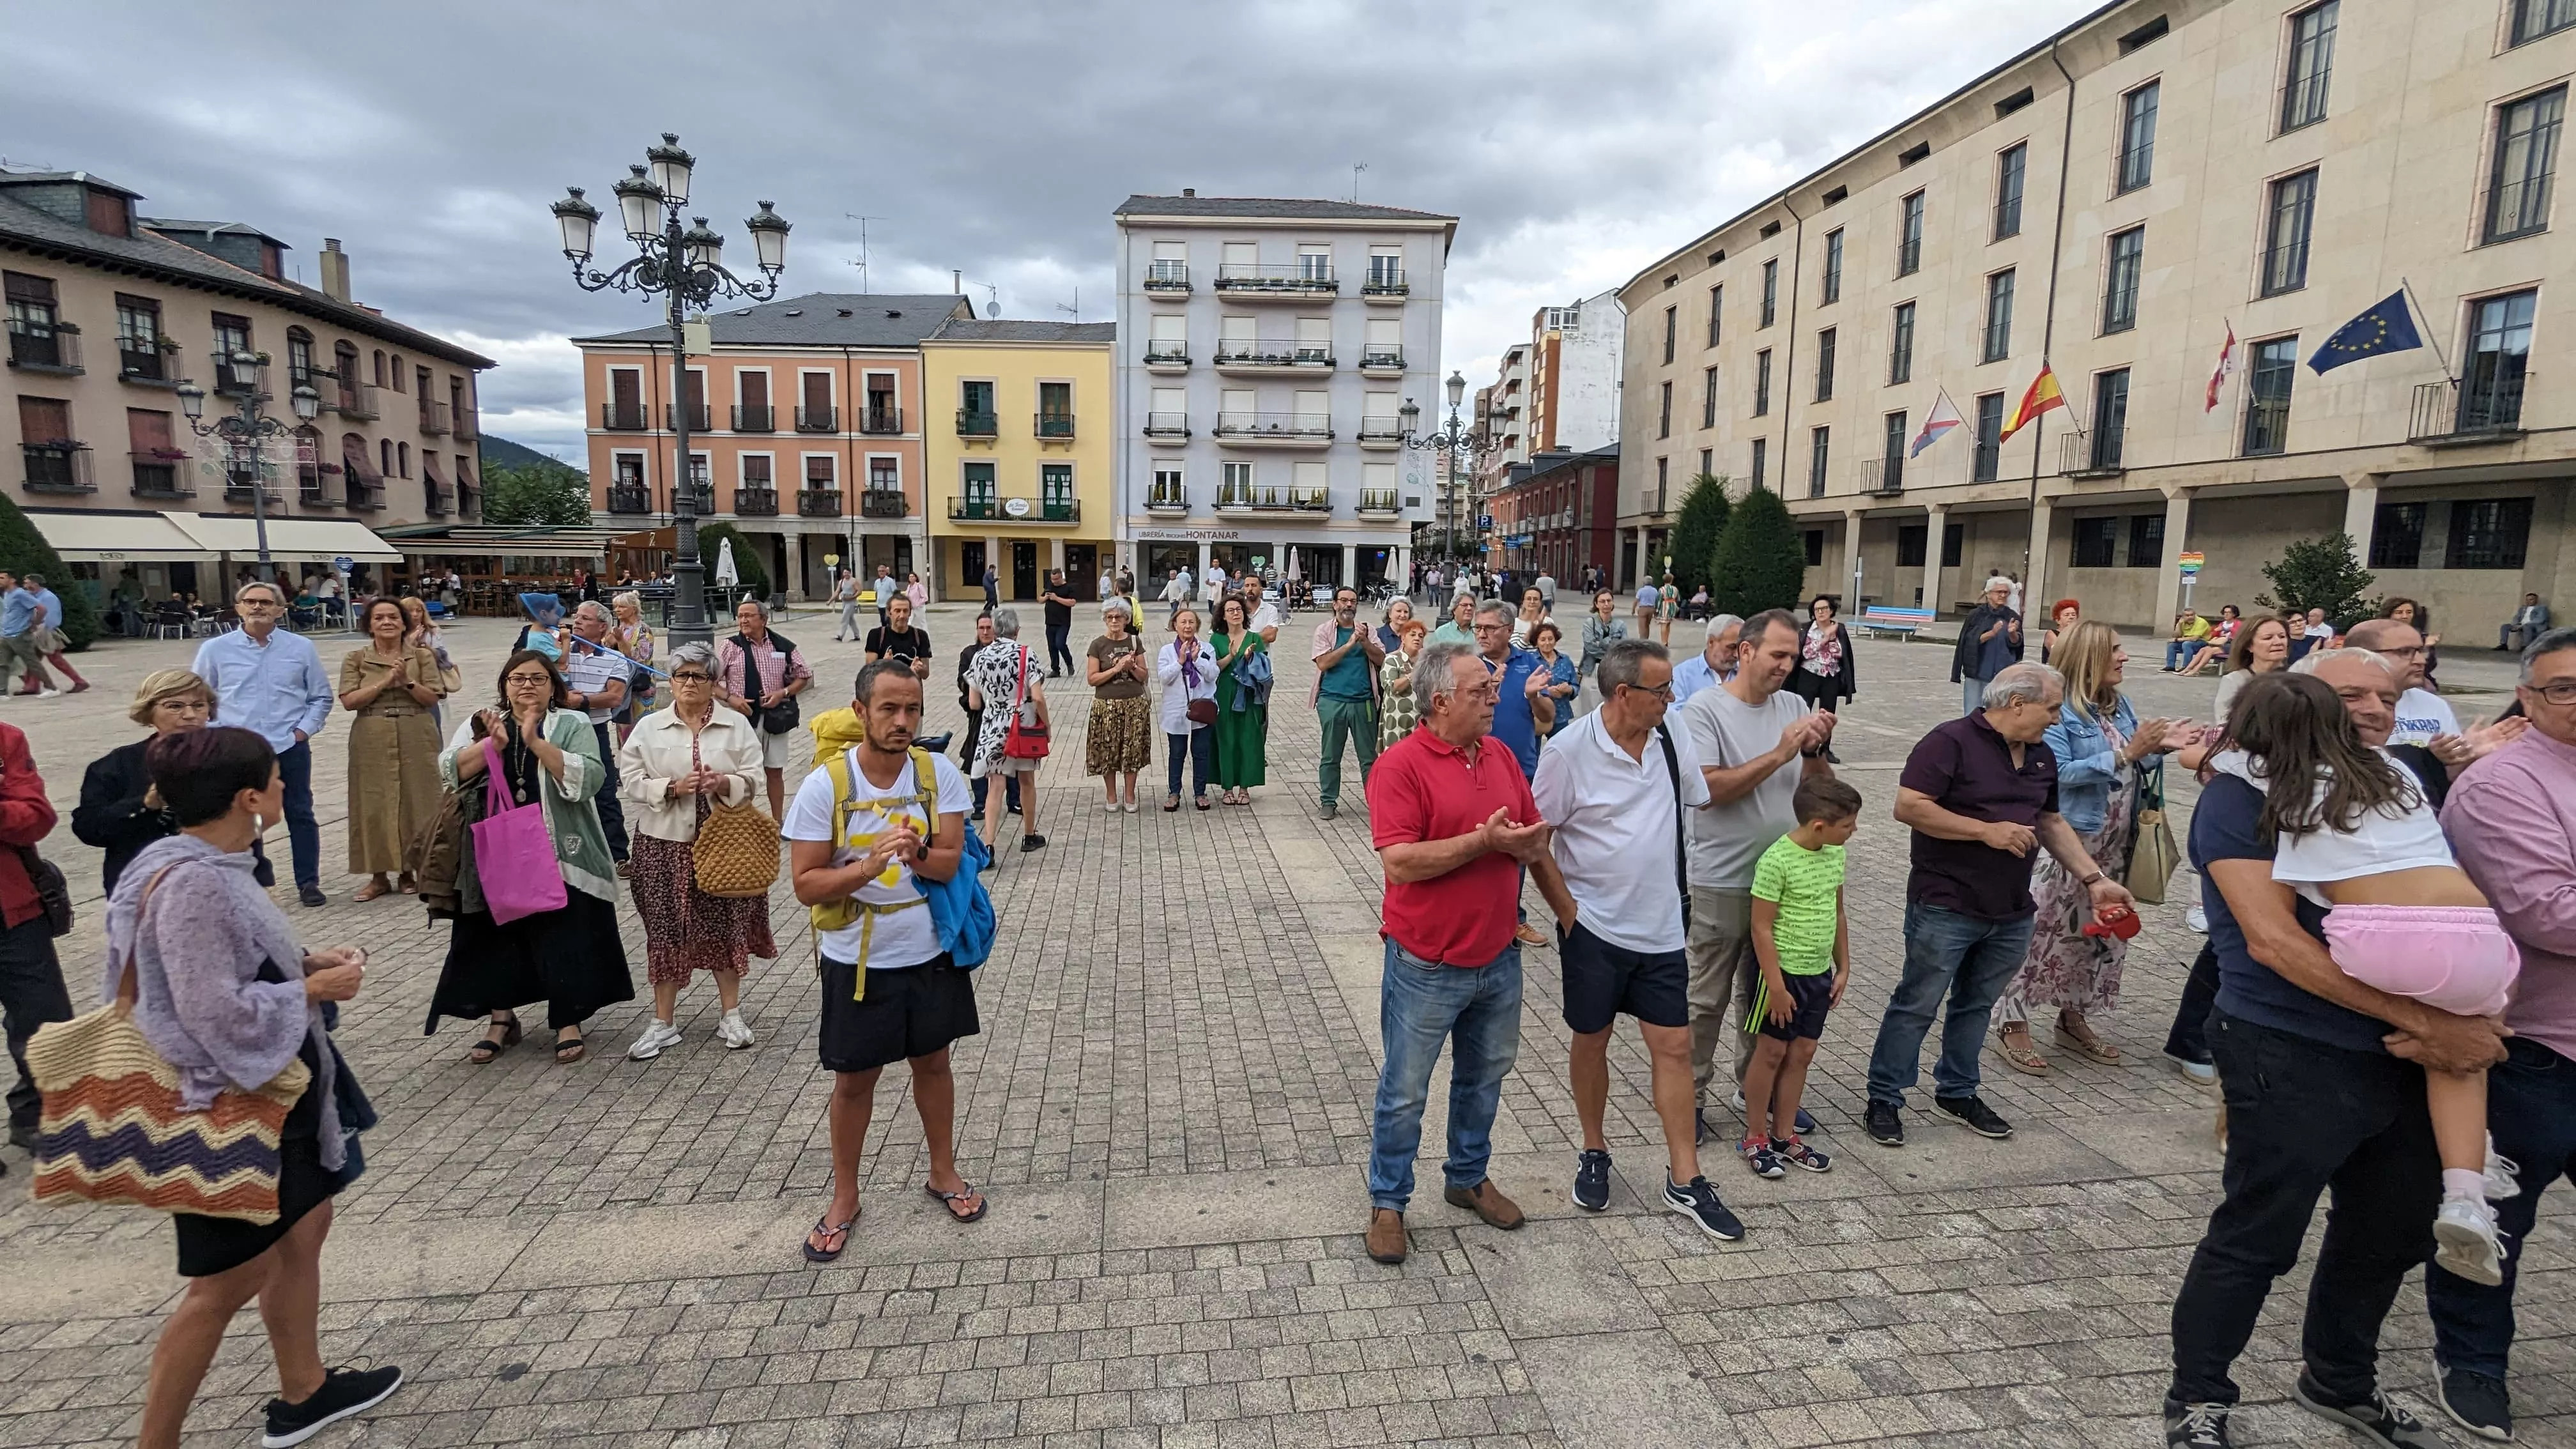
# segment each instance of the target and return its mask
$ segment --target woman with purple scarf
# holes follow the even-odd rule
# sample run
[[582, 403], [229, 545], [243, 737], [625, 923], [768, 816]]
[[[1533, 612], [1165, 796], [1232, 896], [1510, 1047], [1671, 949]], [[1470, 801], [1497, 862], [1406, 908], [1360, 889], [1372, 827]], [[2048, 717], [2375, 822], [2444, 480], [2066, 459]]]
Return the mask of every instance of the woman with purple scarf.
[[1217, 657], [1200, 635], [1200, 616], [1194, 607], [1182, 605], [1171, 620], [1177, 636], [1161, 648], [1156, 670], [1163, 687], [1158, 720], [1167, 737], [1168, 793], [1162, 808], [1167, 812], [1178, 811], [1181, 800], [1182, 762], [1186, 757], [1191, 764], [1195, 808], [1208, 810], [1216, 704]]
[[266, 1406], [266, 1444], [297, 1444], [324, 1425], [380, 1403], [401, 1384], [399, 1367], [325, 1370], [318, 1343], [319, 1257], [332, 1217], [331, 1198], [363, 1170], [358, 1137], [375, 1119], [329, 1035], [337, 1004], [357, 994], [366, 956], [354, 947], [308, 953], [253, 874], [252, 843], [284, 813], [282, 779], [271, 746], [249, 729], [213, 727], [162, 736], [146, 750], [145, 767], [179, 832], [144, 847], [123, 872], [109, 905], [104, 1000], [115, 1000], [129, 954], [135, 981], [134, 1024], [180, 1076], [183, 1106], [202, 1110], [225, 1088], [254, 1090], [300, 1059], [312, 1083], [288, 1112], [281, 1135], [280, 1216], [269, 1225], [175, 1213], [179, 1273], [189, 1282], [155, 1346], [138, 1443], [146, 1449], [176, 1449], [185, 1416], [233, 1315], [257, 1299], [278, 1369], [279, 1395]]

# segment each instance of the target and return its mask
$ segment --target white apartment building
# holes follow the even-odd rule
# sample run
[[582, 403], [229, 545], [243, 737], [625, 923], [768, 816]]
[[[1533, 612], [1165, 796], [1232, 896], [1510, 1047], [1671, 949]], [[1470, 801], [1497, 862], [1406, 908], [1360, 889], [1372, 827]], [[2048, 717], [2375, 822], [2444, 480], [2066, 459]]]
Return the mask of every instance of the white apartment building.
[[1541, 307], [1534, 315], [1527, 365], [1529, 380], [1528, 426], [1519, 463], [1538, 453], [1583, 453], [1618, 443], [1625, 312], [1614, 289], [1565, 306]]
[[1144, 580], [1184, 565], [1203, 576], [1207, 563], [1286, 570], [1293, 549], [1297, 572], [1312, 583], [1361, 583], [1408, 574], [1413, 527], [1431, 519], [1438, 476], [1430, 453], [1404, 446], [1402, 405], [1414, 401], [1426, 433], [1438, 419], [1441, 282], [1457, 219], [1420, 211], [1328, 201], [1201, 197], [1188, 189], [1178, 196], [1133, 195], [1117, 209], [1119, 286], [1116, 364], [1120, 421], [1117, 550]]

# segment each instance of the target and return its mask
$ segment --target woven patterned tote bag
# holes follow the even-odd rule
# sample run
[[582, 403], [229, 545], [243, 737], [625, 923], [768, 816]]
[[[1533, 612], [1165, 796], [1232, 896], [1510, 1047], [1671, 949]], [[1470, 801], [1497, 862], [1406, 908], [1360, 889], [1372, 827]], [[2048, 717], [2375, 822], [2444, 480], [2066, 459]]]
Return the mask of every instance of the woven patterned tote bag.
[[693, 875], [698, 888], [710, 896], [737, 898], [766, 897], [779, 877], [782, 843], [777, 825], [754, 804], [729, 805], [717, 801], [700, 822], [692, 847]]

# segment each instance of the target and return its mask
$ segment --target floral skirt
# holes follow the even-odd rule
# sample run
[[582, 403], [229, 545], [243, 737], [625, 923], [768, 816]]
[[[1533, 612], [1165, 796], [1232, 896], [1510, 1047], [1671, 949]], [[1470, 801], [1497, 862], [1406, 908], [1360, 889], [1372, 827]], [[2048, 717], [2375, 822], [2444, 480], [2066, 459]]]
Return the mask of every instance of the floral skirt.
[[749, 956], [773, 958], [778, 954], [771, 932], [769, 902], [766, 897], [720, 897], [707, 894], [695, 886], [692, 842], [666, 840], [639, 834], [632, 841], [629, 885], [646, 933], [648, 980], [653, 984], [685, 985], [696, 971], [744, 972]]
[[[2052, 856], [2043, 854], [2031, 881], [2037, 916], [2024, 962], [1995, 1008], [1994, 1019], [1999, 1026], [2027, 1021], [2034, 1007], [2070, 1008], [2086, 1014], [2117, 1009], [2127, 942], [2115, 936], [2085, 936], [2080, 928], [2094, 918], [2088, 890]], [[2113, 790], [2103, 829], [2083, 838], [2086, 850], [2106, 876], [2117, 881], [2126, 869], [2136, 792], [2132, 785]]]
[[1142, 771], [1149, 763], [1154, 724], [1154, 701], [1140, 695], [1132, 698], [1094, 698], [1086, 735], [1086, 773], [1093, 777]]

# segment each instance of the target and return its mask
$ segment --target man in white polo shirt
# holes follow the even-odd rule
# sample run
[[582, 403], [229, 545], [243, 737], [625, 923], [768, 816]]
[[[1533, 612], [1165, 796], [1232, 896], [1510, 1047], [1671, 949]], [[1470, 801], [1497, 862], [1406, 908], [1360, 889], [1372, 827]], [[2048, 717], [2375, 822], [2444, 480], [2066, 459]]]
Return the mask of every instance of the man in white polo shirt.
[[1744, 1229], [1700, 1172], [1696, 1148], [1686, 956], [1686, 886], [1682, 811], [1706, 803], [1709, 793], [1689, 731], [1665, 721], [1671, 690], [1670, 652], [1649, 640], [1622, 640], [1608, 650], [1597, 669], [1602, 705], [1548, 740], [1532, 786], [1540, 816], [1555, 827], [1550, 848], [1562, 879], [1539, 882], [1558, 921], [1565, 1022], [1573, 1034], [1570, 1083], [1584, 1138], [1572, 1194], [1577, 1207], [1599, 1212], [1608, 1206], [1611, 1161], [1604, 1132], [1608, 1079], [1607, 1043], [1617, 1015], [1635, 1016], [1651, 1057], [1653, 1100], [1665, 1133], [1669, 1158], [1663, 1204], [1714, 1238], [1735, 1241]]
[[570, 623], [576, 640], [562, 662], [572, 708], [583, 710], [591, 722], [605, 768], [595, 800], [604, 835], [621, 878], [627, 873], [630, 844], [618, 793], [621, 783], [616, 762], [617, 745], [608, 725], [624, 702], [633, 667], [607, 643], [613, 622], [606, 605], [587, 600], [576, 607]]

